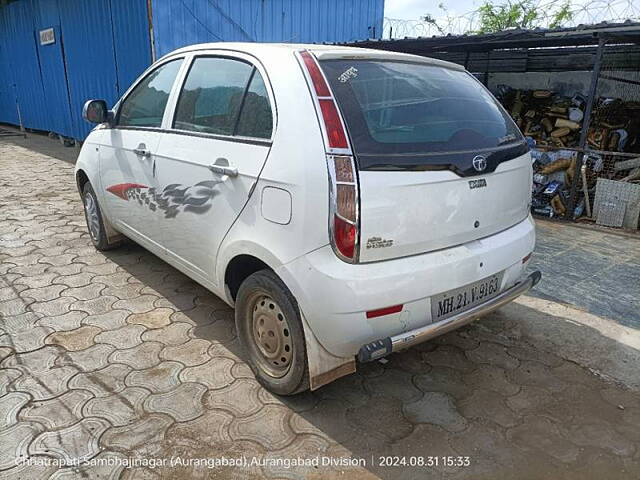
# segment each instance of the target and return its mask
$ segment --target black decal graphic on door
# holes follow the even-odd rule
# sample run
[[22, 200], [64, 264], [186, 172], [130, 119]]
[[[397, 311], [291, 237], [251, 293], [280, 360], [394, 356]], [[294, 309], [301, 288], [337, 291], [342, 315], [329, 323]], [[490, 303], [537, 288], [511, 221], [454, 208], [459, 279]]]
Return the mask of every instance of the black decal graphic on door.
[[171, 184], [156, 192], [156, 188], [134, 183], [126, 183], [109, 186], [107, 191], [127, 201], [136, 201], [141, 205], [147, 206], [151, 211], [162, 210], [166, 218], [174, 218], [181, 212], [188, 212], [196, 214], [206, 213], [212, 206], [211, 201], [218, 192], [214, 188], [216, 184], [222, 182], [218, 180], [210, 180], [200, 182], [192, 186], [185, 186], [181, 184]]

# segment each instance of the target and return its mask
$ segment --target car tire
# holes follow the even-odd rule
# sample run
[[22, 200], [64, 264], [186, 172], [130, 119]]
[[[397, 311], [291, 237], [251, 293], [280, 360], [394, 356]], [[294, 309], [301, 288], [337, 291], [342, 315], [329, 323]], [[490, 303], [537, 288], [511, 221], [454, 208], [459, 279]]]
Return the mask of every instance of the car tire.
[[270, 270], [261, 270], [251, 275], [241, 284], [236, 299], [235, 316], [236, 328], [247, 358], [258, 381], [271, 392], [280, 395], [291, 395], [309, 390], [309, 380], [305, 338], [299, 308], [297, 302], [285, 284]]
[[117, 247], [121, 245], [120, 241], [110, 243], [108, 239], [101, 210], [94, 190], [89, 182], [86, 182], [83, 189], [82, 195], [85, 217], [90, 238], [95, 248], [100, 251], [106, 251]]

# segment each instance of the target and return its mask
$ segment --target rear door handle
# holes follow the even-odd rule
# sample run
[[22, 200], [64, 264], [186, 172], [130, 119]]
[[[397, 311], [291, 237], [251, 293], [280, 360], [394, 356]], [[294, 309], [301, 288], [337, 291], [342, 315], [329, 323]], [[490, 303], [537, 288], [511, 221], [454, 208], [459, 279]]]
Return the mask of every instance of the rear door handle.
[[151, 156], [151, 152], [147, 149], [145, 144], [144, 143], [140, 143], [137, 147], [133, 149], [134, 154], [141, 157], [146, 158], [150, 157]]
[[215, 163], [208, 167], [212, 172], [231, 177], [238, 177], [238, 171], [236, 167], [230, 166], [228, 160], [224, 158], [218, 158]]

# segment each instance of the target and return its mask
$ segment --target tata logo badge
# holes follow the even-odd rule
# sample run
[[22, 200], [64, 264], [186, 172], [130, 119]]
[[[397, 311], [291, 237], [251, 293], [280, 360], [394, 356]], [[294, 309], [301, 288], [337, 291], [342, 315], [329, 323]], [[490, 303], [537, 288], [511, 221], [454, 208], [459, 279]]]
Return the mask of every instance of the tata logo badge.
[[471, 180], [469, 181], [469, 185], [470, 189], [482, 188], [487, 186], [487, 183], [485, 179], [478, 179], [476, 180]]
[[487, 166], [487, 162], [485, 157], [481, 155], [478, 155], [473, 158], [472, 163], [473, 166], [476, 171], [481, 172], [485, 170]]

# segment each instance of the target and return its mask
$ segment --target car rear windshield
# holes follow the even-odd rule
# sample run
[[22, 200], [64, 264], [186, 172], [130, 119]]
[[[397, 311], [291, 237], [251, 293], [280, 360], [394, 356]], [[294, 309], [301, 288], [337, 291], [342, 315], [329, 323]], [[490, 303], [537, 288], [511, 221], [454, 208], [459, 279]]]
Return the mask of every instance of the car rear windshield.
[[445, 162], [442, 154], [489, 151], [522, 143], [524, 139], [513, 121], [482, 84], [467, 72], [415, 62], [341, 59], [321, 61], [321, 65], [341, 108], [361, 168], [380, 166], [387, 167]]

